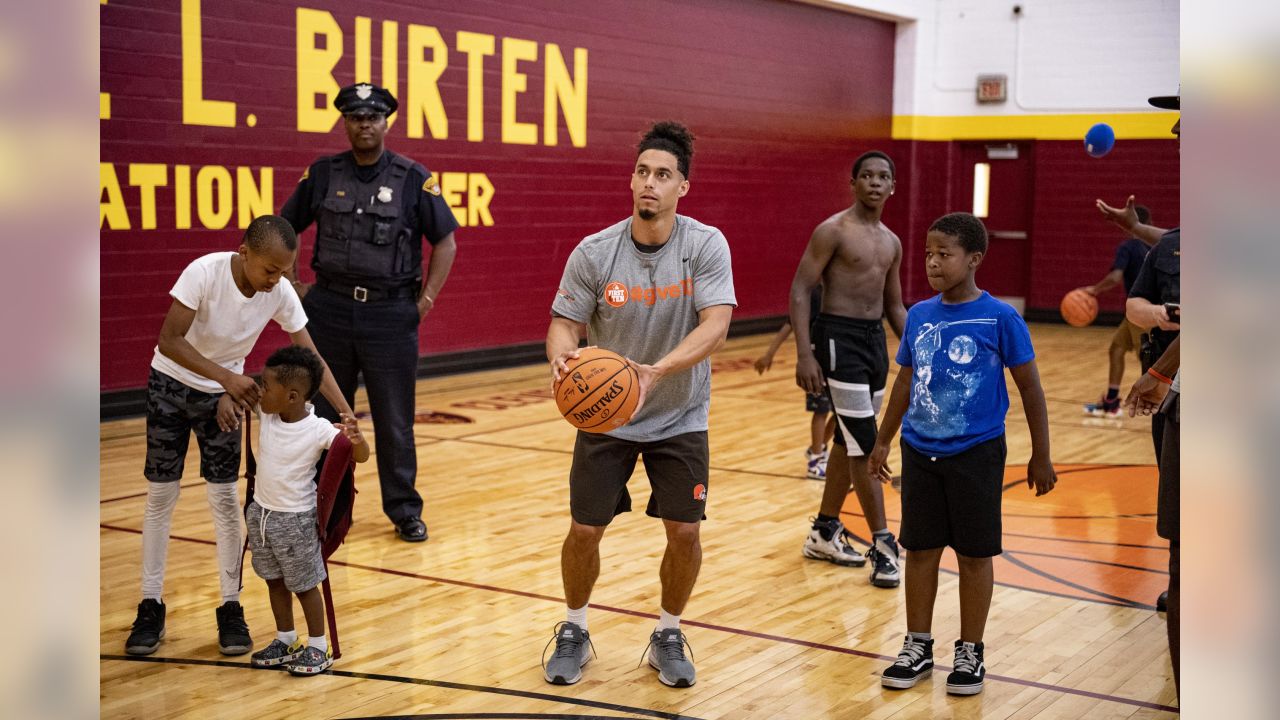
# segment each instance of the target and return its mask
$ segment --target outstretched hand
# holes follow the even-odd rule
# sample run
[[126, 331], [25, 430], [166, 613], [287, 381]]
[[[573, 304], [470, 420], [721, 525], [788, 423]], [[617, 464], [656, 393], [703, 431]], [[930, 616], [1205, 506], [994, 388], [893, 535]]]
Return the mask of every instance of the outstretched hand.
[[1132, 233], [1133, 228], [1140, 222], [1135, 207], [1135, 196], [1129, 195], [1123, 208], [1116, 208], [1109, 205], [1099, 198], [1095, 202], [1096, 206], [1107, 220], [1116, 225], [1125, 232]]

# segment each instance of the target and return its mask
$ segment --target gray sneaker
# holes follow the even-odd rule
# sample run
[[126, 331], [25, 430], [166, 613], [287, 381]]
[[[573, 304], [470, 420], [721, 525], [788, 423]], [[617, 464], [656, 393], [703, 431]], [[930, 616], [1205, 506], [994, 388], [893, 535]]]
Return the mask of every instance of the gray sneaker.
[[687, 638], [677, 627], [653, 632], [646, 655], [649, 665], [658, 671], [659, 680], [665, 685], [682, 688], [694, 685], [696, 681], [694, 664], [685, 656], [684, 648], [688, 646]]
[[287, 645], [279, 639], [275, 639], [265, 648], [252, 654], [251, 659], [252, 665], [256, 667], [272, 667], [288, 663], [297, 659], [301, 656], [306, 645], [306, 640], [302, 637], [298, 637], [292, 645]]
[[333, 665], [332, 647], [330, 646], [324, 652], [315, 647], [307, 646], [302, 649], [300, 656], [292, 662], [286, 665], [287, 670], [294, 675], [302, 676], [320, 674]]
[[[570, 685], [579, 681], [582, 675], [581, 668], [590, 661], [590, 655], [594, 650], [588, 631], [573, 623], [565, 621], [558, 624], [555, 628], [553, 637], [544, 648], [543, 655], [544, 678], [548, 683], [560, 685]], [[555, 642], [555, 650], [549, 663], [546, 659], [546, 651]]]

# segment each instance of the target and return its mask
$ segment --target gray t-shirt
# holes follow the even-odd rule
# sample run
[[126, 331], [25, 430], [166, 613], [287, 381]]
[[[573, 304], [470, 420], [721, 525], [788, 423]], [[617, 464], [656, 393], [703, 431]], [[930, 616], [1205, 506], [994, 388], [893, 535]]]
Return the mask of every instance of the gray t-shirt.
[[[698, 311], [717, 305], [736, 306], [729, 247], [721, 231], [678, 214], [669, 241], [654, 253], [638, 251], [632, 239], [630, 218], [584, 239], [571, 253], [550, 312], [589, 325], [589, 343], [615, 352], [638, 363], [653, 364], [670, 352], [699, 324]], [[653, 441], [707, 429], [710, 398], [710, 363], [708, 358], [687, 370], [667, 375], [653, 387], [642, 408], [627, 425], [607, 434], [628, 441]]]

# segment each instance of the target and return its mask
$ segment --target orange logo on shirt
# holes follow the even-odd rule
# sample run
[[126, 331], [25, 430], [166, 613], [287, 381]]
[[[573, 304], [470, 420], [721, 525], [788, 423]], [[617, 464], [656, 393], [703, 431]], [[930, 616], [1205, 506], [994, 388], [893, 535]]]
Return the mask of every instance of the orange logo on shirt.
[[693, 496], [696, 501], [705, 501], [707, 496], [707, 492], [705, 487], [702, 483], [695, 486], [693, 492]]
[[626, 304], [628, 297], [628, 291], [625, 285], [619, 282], [614, 281], [609, 283], [605, 288], [604, 293], [604, 299], [611, 307], [621, 307]]
[[635, 286], [628, 288], [621, 282], [614, 281], [607, 284], [604, 291], [605, 301], [611, 306], [616, 308], [625, 305], [628, 301], [640, 303], [650, 306], [654, 305], [657, 301], [685, 297], [692, 297], [694, 294], [693, 279], [685, 278], [677, 284], [649, 287]]

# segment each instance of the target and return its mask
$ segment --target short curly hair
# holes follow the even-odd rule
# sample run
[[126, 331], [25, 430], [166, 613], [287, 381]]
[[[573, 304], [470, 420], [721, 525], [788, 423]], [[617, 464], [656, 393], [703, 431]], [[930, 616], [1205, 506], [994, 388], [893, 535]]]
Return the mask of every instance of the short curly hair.
[[975, 216], [969, 213], [958, 212], [945, 215], [937, 219], [929, 228], [930, 232], [936, 231], [956, 237], [961, 248], [967, 253], [986, 253], [988, 248], [988, 235], [984, 224]]
[[643, 136], [638, 146], [638, 154], [650, 149], [662, 150], [670, 153], [676, 157], [678, 169], [687, 180], [690, 174], [690, 166], [693, 153], [694, 136], [688, 128], [682, 124], [674, 121], [662, 121], [654, 124]]
[[292, 345], [275, 350], [267, 360], [265, 367], [274, 371], [280, 382], [304, 392], [304, 399], [311, 399], [319, 389], [323, 378], [324, 368], [321, 358], [314, 352], [308, 348]]

